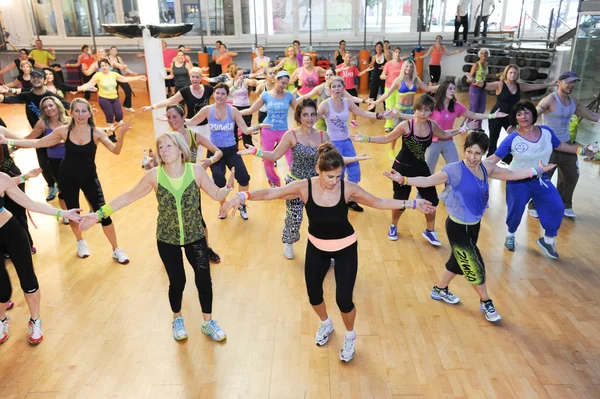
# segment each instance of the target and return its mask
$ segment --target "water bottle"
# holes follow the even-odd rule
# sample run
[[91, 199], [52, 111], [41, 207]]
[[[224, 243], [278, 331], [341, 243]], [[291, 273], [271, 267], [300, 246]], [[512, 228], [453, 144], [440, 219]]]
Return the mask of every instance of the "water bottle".
[[593, 153], [594, 155], [590, 157], [585, 157], [584, 160], [593, 160], [597, 154], [599, 149], [598, 142], [596, 142], [591, 146], [589, 147], [592, 152], [593, 150]]

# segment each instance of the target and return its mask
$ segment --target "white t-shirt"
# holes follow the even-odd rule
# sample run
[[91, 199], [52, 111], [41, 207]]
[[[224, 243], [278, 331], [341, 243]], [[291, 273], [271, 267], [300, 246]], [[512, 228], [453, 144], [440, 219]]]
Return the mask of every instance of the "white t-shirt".
[[470, 0], [459, 0], [458, 5], [458, 13], [460, 17], [465, 16], [468, 14], [470, 6]]
[[[258, 57], [258, 56], [254, 58], [254, 67], [257, 68], [263, 68], [268, 66], [270, 62], [270, 58], [265, 56], [261, 57]], [[262, 74], [258, 77], [264, 77], [264, 74]]]
[[[485, 16], [489, 16], [492, 12], [492, 6], [496, 7], [495, 6], [495, 1], [493, 0], [483, 0], [483, 11], [479, 10], [477, 13], [477, 16], [481, 15]], [[481, 3], [478, 4], [481, 6]]]
[[509, 167], [510, 170], [529, 168], [534, 168], [538, 166], [538, 161], [542, 160], [542, 163], [547, 164], [554, 149], [559, 146], [561, 142], [552, 130], [546, 126], [539, 126], [541, 133], [540, 138], [535, 142], [530, 141], [521, 136], [516, 132], [509, 134], [498, 147], [495, 153], [498, 157], [503, 158], [510, 154], [514, 157]]

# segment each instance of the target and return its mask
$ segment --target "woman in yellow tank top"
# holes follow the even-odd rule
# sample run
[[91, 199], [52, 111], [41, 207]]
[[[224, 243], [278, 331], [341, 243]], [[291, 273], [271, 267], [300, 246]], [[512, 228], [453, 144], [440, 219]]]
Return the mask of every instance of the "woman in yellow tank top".
[[[283, 69], [287, 71], [290, 76], [292, 76], [293, 72], [299, 67], [298, 64], [296, 52], [295, 48], [292, 46], [286, 47], [286, 58], [280, 60], [278, 64], [273, 68], [276, 72], [283, 68]], [[292, 91], [295, 87], [294, 83], [290, 83], [285, 90]]]
[[98, 87], [98, 102], [106, 118], [106, 121], [109, 126], [108, 129], [114, 132], [110, 137], [112, 141], [115, 141], [114, 128], [123, 120], [123, 112], [122, 105], [117, 92], [117, 82], [129, 82], [138, 80], [147, 81], [146, 76], [126, 77], [110, 70], [111, 64], [106, 58], [99, 61], [101, 70], [95, 74], [89, 82], [83, 85], [78, 87], [78, 91], [86, 91], [97, 85]]

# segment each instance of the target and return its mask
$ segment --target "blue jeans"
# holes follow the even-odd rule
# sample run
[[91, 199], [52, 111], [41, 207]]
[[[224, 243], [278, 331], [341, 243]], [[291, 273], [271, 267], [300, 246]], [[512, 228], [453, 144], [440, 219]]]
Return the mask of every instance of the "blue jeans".
[[[337, 141], [332, 141], [332, 142], [338, 150], [342, 156], [348, 157], [352, 157], [356, 156], [356, 152], [352, 140], [348, 138], [348, 139]], [[345, 166], [342, 176], [343, 180], [347, 169], [348, 177], [348, 181], [355, 183], [359, 183], [361, 178], [360, 167], [359, 162], [354, 162], [349, 164]]]

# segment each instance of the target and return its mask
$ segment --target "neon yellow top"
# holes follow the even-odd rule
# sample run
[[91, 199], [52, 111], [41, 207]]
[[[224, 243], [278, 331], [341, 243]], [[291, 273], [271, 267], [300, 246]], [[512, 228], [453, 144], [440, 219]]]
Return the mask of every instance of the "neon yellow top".
[[114, 99], [118, 98], [117, 87], [117, 80], [118, 73], [110, 71], [107, 75], [102, 72], [97, 72], [94, 76], [97, 80], [98, 92], [98, 96], [108, 99]]

